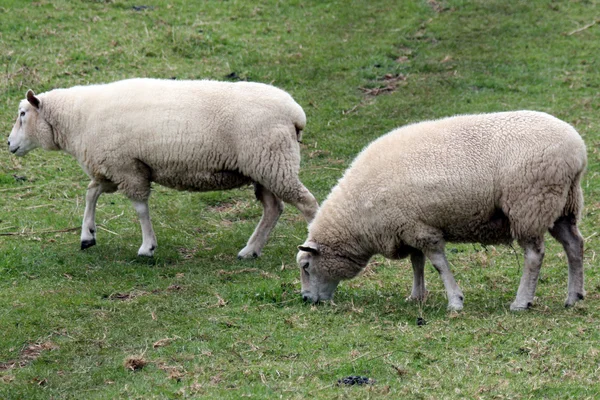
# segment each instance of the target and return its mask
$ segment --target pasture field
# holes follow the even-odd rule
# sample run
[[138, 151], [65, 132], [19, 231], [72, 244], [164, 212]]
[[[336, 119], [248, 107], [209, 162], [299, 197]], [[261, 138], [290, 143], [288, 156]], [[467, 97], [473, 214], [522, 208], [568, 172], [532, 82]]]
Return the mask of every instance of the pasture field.
[[[0, 151], [0, 399], [306, 398], [509, 399], [567, 398], [592, 399], [600, 397], [600, 110], [600, 32], [598, 0], [406, 0], [304, 1], [180, 0], [1, 0], [0, 5], [0, 128], [6, 140], [17, 115], [17, 106], [29, 87], [40, 93], [54, 88], [140, 77], [187, 79], [249, 80], [270, 83], [289, 92], [307, 112], [308, 124], [304, 136], [301, 179], [321, 203], [355, 156], [371, 140], [405, 123], [463, 113], [532, 109], [548, 112], [574, 125], [588, 145], [589, 169], [583, 181], [586, 203], [581, 225], [585, 242], [586, 299], [570, 310], [563, 307], [567, 285], [566, 256], [549, 235], [535, 306], [526, 313], [509, 312], [521, 276], [522, 254], [518, 246], [449, 245], [446, 252], [465, 297], [465, 311], [448, 314], [442, 281], [428, 262], [426, 276], [430, 295], [424, 303], [406, 302], [413, 278], [409, 262], [374, 258], [360, 278], [340, 284], [334, 303], [315, 306], [302, 304], [295, 249], [306, 238], [306, 225], [296, 208], [286, 208], [260, 259], [239, 262], [236, 257], [257, 224], [262, 210], [250, 187], [227, 192], [187, 193], [154, 186], [150, 207], [159, 246], [152, 260], [135, 256], [142, 236], [131, 202], [118, 193], [102, 196], [98, 204], [98, 246], [79, 251], [79, 237], [87, 178], [74, 159], [62, 153], [37, 150], [22, 159]], [[368, 377], [376, 382], [363, 386], [338, 386], [337, 380], [352, 375]]]

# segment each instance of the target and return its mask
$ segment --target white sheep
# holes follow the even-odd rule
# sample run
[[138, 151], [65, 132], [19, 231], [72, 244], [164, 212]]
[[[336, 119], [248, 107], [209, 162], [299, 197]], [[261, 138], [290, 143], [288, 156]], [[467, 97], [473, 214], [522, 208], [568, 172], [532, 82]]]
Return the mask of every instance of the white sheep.
[[308, 222], [312, 220], [318, 208], [316, 200], [298, 179], [300, 156], [299, 140], [306, 121], [304, 112], [288, 93], [267, 84], [242, 82], [234, 83], [210, 81], [181, 81], [150, 79], [130, 79], [107, 84], [58, 89], [36, 95], [30, 90], [19, 106], [19, 114], [9, 137], [9, 151], [21, 157], [38, 146], [48, 150], [62, 150], [74, 156], [91, 179], [86, 195], [86, 202], [81, 235], [81, 249], [89, 247], [96, 243], [95, 209], [99, 195], [120, 190], [132, 201], [141, 223], [143, 241], [137, 255], [152, 256], [157, 245], [149, 214], [148, 201], [152, 181], [178, 190], [205, 191], [230, 189], [254, 182], [256, 196], [264, 206], [263, 216], [247, 244], [238, 254], [241, 259], [258, 256], [284, 208], [282, 200], [297, 207]]
[[484, 244], [507, 244], [515, 240], [524, 248], [525, 265], [519, 288], [510, 310], [527, 309], [532, 303], [544, 252], [544, 234], [546, 230], [563, 245], [568, 258], [569, 271], [567, 307], [584, 298], [583, 240], [576, 225], [584, 203], [580, 183], [587, 161], [585, 144], [577, 132], [568, 124], [545, 113], [529, 111], [510, 112], [459, 116], [405, 126], [379, 138], [361, 152], [325, 201], [310, 225], [307, 241], [299, 249], [297, 260], [301, 269], [302, 295], [305, 301], [317, 302], [331, 298], [339, 282], [356, 276], [375, 253], [393, 259], [411, 256], [414, 278], [411, 299], [423, 299], [427, 293], [424, 280], [425, 257], [429, 259], [440, 274], [446, 289], [449, 309], [460, 310], [463, 306], [463, 295], [449, 268], [444, 249], [446, 242], [478, 242]]

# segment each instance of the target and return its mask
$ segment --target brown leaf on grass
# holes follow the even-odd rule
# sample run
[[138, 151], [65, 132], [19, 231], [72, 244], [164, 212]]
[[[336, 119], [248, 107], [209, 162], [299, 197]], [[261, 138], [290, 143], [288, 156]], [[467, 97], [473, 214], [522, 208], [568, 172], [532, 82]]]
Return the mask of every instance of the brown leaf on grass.
[[38, 385], [39, 386], [45, 386], [48, 382], [49, 381], [45, 378], [35, 377], [30, 382]]
[[163, 347], [168, 345], [172, 343], [173, 341], [177, 339], [178, 338], [163, 338], [153, 343], [153, 348]]
[[143, 356], [130, 356], [125, 359], [124, 363], [124, 367], [129, 370], [134, 371], [140, 370], [148, 364], [148, 363], [144, 358]]

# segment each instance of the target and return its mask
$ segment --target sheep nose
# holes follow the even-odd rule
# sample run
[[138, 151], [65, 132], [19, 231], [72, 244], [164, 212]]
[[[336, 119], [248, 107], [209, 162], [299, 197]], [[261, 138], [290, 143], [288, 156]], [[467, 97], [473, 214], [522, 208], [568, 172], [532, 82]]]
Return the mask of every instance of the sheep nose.
[[307, 295], [303, 295], [302, 299], [303, 299], [304, 302], [308, 302], [309, 301], [309, 297]]

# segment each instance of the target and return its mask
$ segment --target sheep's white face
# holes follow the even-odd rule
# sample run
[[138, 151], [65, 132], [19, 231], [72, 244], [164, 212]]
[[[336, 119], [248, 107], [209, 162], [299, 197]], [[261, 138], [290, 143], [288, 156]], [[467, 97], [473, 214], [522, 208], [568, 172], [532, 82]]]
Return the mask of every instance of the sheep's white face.
[[330, 276], [331, 269], [325, 264], [328, 264], [327, 256], [320, 252], [317, 244], [313, 242], [308, 242], [298, 248], [300, 249], [297, 255], [297, 262], [301, 272], [301, 293], [304, 301], [315, 303], [332, 299], [334, 293], [341, 279]]
[[[33, 105], [27, 99], [20, 102], [17, 119], [9, 136], [8, 141], [9, 151], [18, 156], [23, 156], [32, 150], [40, 146], [35, 137], [35, 131], [37, 128], [38, 108]], [[39, 105], [39, 100], [36, 104]]]

